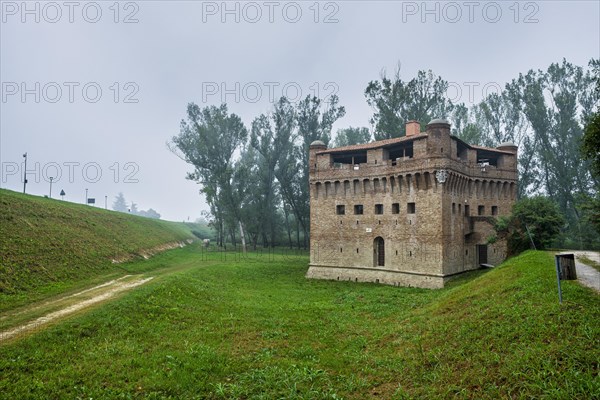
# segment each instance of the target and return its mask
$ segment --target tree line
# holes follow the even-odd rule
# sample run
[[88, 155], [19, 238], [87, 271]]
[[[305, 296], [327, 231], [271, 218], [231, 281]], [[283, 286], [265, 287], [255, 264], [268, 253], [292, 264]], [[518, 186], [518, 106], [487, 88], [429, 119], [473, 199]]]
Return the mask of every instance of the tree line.
[[194, 171], [188, 174], [187, 178], [199, 182], [211, 212], [206, 216], [215, 230], [218, 245], [224, 246], [227, 241], [235, 245], [239, 242], [245, 248], [247, 243], [255, 248], [259, 244], [263, 246], [287, 245], [307, 248], [309, 229], [308, 154], [310, 142], [320, 139], [328, 142], [333, 124], [346, 113], [344, 107], [338, 105], [338, 97], [332, 96], [326, 101], [310, 95], [294, 105], [284, 97], [279, 99], [270, 113], [260, 115], [253, 120], [250, 128], [246, 127], [239, 116], [229, 112], [226, 104], [201, 108], [192, 102], [187, 106], [187, 118], [181, 121], [179, 135], [172, 138], [169, 147], [183, 159], [194, 166]]
[[271, 112], [257, 116], [248, 128], [225, 104], [201, 108], [194, 103], [188, 104], [186, 118], [181, 121], [179, 133], [167, 144], [172, 151], [195, 168], [186, 178], [198, 182], [210, 208], [207, 216], [221, 246], [227, 243], [257, 246], [285, 245], [307, 248], [309, 233], [308, 151], [310, 143], [319, 140], [337, 147], [402, 136], [406, 121], [417, 120], [424, 126], [434, 118], [447, 118], [452, 124], [452, 134], [471, 144], [494, 147], [504, 142], [512, 142], [519, 146], [519, 199], [543, 194], [556, 203], [565, 220], [557, 244], [564, 247], [600, 247], [600, 238], [591, 221], [594, 214], [588, 206], [597, 199], [600, 182], [598, 176], [591, 173], [593, 161], [582, 157], [581, 146], [585, 127], [592, 119], [600, 97], [597, 86], [600, 60], [591, 60], [586, 67], [574, 65], [564, 59], [543, 70], [531, 70], [514, 78], [499, 92], [490, 93], [478, 103], [470, 106], [455, 102], [448, 96], [449, 82], [429, 71], [420, 71], [410, 80], [404, 80], [399, 67], [390, 78], [383, 71], [379, 78], [368, 83], [364, 93], [367, 102], [372, 108], [371, 127], [349, 127], [332, 134], [333, 124], [346, 114], [336, 95], [324, 100], [310, 95], [295, 104], [282, 96], [274, 105]]
[[136, 203], [132, 202], [128, 204], [122, 192], [119, 192], [115, 199], [111, 208], [115, 211], [123, 212], [155, 219], [160, 219], [161, 216], [158, 212], [151, 208], [147, 210], [139, 210]]

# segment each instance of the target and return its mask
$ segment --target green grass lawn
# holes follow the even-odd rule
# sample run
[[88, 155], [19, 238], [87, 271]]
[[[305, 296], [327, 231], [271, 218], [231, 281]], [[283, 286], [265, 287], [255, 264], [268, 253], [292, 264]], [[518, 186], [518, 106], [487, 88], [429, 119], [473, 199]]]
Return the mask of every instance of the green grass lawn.
[[115, 300], [27, 337], [0, 346], [0, 398], [13, 399], [81, 398], [108, 399], [122, 398], [175, 399], [356, 399], [455, 398], [494, 399], [501, 398], [594, 399], [600, 395], [600, 296], [573, 282], [563, 282], [563, 305], [558, 305], [553, 258], [547, 253], [529, 251], [488, 272], [472, 272], [441, 291], [333, 281], [306, 280], [307, 256], [252, 254], [246, 259], [230, 253], [203, 253], [195, 246], [164, 253], [150, 260], [126, 265], [129, 270], [157, 276], [151, 282]]
[[0, 312], [90, 282], [97, 277], [105, 278], [107, 274], [123, 275], [120, 266], [112, 263], [113, 258], [119, 260], [140, 257], [141, 251], [161, 245], [193, 238], [191, 230], [196, 229], [195, 225], [156, 220], [58, 200], [22, 194], [6, 190], [0, 190]]

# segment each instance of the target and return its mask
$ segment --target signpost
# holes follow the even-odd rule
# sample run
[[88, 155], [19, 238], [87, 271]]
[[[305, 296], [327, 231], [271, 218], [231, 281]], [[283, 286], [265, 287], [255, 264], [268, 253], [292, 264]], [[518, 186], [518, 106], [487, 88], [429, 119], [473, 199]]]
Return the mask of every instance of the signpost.
[[62, 199], [63, 200], [64, 200], [64, 196], [66, 195], [65, 191], [61, 189], [60, 195]]
[[576, 280], [577, 278], [574, 254], [555, 254], [555, 260], [557, 279], [558, 291], [559, 299], [559, 303], [562, 304], [562, 297], [561, 280]]
[[88, 204], [90, 204], [94, 205], [95, 203], [95, 198], [88, 198], [87, 201]]

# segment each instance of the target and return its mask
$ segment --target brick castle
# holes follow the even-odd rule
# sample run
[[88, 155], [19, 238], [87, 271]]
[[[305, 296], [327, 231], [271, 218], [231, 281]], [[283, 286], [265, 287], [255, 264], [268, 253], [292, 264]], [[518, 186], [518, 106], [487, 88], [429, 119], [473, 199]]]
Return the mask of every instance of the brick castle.
[[419, 121], [406, 123], [406, 136], [364, 144], [329, 149], [319, 140], [310, 145], [310, 229], [311, 251], [308, 278], [358, 281], [429, 288], [441, 288], [452, 277], [463, 272], [479, 268], [480, 264], [499, 264], [506, 256], [506, 241], [489, 239], [494, 236], [493, 222], [496, 217], [509, 214], [516, 198], [517, 172], [517, 145], [504, 143], [496, 148], [488, 148], [471, 145], [452, 135], [448, 121], [437, 119], [428, 124], [425, 132], [421, 132]]

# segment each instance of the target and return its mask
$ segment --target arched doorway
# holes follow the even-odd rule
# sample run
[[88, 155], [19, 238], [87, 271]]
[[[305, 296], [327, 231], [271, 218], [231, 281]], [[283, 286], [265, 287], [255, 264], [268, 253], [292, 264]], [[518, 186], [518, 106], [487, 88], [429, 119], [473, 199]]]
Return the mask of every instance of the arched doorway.
[[375, 237], [373, 246], [374, 252], [374, 267], [380, 267], [385, 266], [385, 250], [384, 239], [381, 237]]

